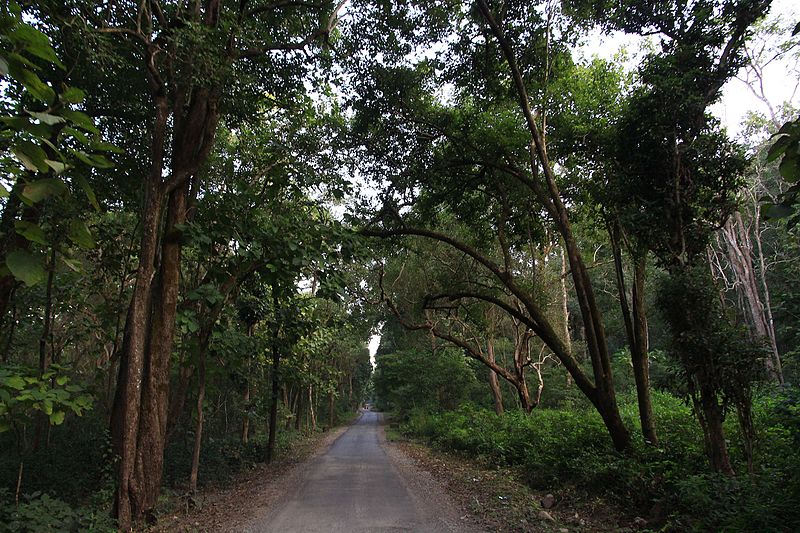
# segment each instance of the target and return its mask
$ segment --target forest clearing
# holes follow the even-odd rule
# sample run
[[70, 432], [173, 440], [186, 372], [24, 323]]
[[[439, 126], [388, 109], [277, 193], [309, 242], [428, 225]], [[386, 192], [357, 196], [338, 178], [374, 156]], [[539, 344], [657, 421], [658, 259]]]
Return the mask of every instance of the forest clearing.
[[0, 6], [0, 531], [799, 531], [800, 516], [800, 11], [787, 0], [426, 0], [9, 0]]

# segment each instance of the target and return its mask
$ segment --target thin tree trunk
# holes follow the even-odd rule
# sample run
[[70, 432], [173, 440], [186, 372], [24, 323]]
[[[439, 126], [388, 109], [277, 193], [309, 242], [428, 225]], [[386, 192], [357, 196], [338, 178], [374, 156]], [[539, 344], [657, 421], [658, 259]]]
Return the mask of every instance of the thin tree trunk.
[[[42, 332], [39, 341], [39, 375], [40, 379], [49, 368], [51, 361], [48, 353], [47, 346], [51, 336], [52, 316], [52, 296], [55, 271], [56, 249], [52, 245], [50, 255], [46, 289], [44, 317]], [[36, 428], [32, 445], [34, 451], [38, 449], [41, 443], [42, 435], [47, 429], [49, 425], [49, 421], [47, 416], [44, 412], [39, 412], [36, 417]]]
[[[494, 404], [494, 408], [497, 415], [502, 415], [504, 411], [503, 405], [502, 392], [500, 388], [499, 380], [497, 374], [493, 369], [489, 368], [488, 373], [489, 385], [492, 393]], [[490, 336], [487, 340], [487, 358], [492, 363], [496, 362], [493, 339]]]
[[203, 405], [205, 396], [206, 384], [206, 354], [208, 347], [208, 343], [212, 333], [208, 331], [201, 334], [201, 338], [198, 365], [198, 392], [196, 406], [197, 415], [194, 447], [192, 457], [189, 485], [189, 490], [193, 493], [197, 491], [200, 457], [204, 419], [204, 410]]
[[[568, 274], [566, 255], [563, 246], [560, 247], [561, 265], [561, 279], [560, 283], [562, 296], [561, 300], [564, 329], [564, 343], [568, 352], [572, 354], [572, 346], [571, 337], [569, 329], [569, 319], [568, 294], [566, 284], [566, 278]], [[567, 371], [567, 387], [572, 385], [572, 375]]]
[[313, 396], [313, 386], [310, 384], [308, 387], [308, 402], [311, 425], [312, 432], [316, 432], [317, 428], [317, 422], [315, 410], [314, 406], [315, 404]]
[[[249, 433], [250, 419], [248, 413], [244, 413], [242, 419], [241, 440], [244, 445], [248, 444], [249, 438]], [[243, 395], [243, 405], [247, 408], [249, 408], [250, 396], [251, 392], [249, 379], [245, 379], [245, 387]]]
[[272, 340], [272, 362], [271, 391], [268, 440], [266, 462], [271, 463], [274, 457], [277, 428], [277, 415], [280, 389], [279, 370], [280, 360], [279, 341], [280, 325], [278, 321], [279, 299], [277, 285], [273, 283], [272, 290], [272, 299], [274, 318], [273, 317]]

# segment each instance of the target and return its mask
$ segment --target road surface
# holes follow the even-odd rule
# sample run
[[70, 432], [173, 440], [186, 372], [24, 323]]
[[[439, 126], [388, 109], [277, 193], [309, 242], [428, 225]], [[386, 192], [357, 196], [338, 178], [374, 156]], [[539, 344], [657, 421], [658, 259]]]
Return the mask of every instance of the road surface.
[[327, 451], [313, 460], [304, 476], [294, 489], [287, 487], [287, 495], [275, 507], [249, 524], [245, 530], [252, 532], [299, 533], [326, 532], [371, 532], [409, 531], [420, 532], [464, 531], [463, 524], [454, 523], [453, 512], [441, 495], [434, 495], [419, 486], [411, 489], [390, 459], [381, 443], [380, 413], [365, 411], [355, 423], [331, 445]]

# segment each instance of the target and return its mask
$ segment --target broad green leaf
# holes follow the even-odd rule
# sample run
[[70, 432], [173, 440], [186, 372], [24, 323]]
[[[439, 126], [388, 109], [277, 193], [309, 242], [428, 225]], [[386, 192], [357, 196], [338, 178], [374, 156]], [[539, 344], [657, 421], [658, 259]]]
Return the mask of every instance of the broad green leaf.
[[14, 277], [25, 283], [29, 287], [33, 286], [42, 281], [45, 277], [45, 270], [41, 260], [24, 250], [14, 250], [7, 255], [6, 260], [6, 264]]
[[25, 388], [25, 383], [24, 379], [20, 376], [11, 376], [5, 380], [6, 386], [15, 390], [21, 390]]
[[47, 172], [49, 168], [45, 162], [47, 157], [45, 151], [40, 147], [29, 141], [22, 141], [12, 147], [12, 151], [27, 169], [33, 172]]
[[5, 58], [1, 57], [0, 58], [0, 76], [7, 76], [9, 73], [9, 65]]
[[47, 36], [33, 27], [27, 24], [19, 24], [9, 36], [14, 40], [25, 44], [25, 51], [33, 55], [58, 66], [63, 69], [63, 65], [59, 60]]
[[0, 433], [6, 432], [10, 430], [11, 426], [7, 421], [0, 419]]
[[56, 382], [59, 386], [63, 386], [64, 385], [69, 381], [69, 377], [67, 376], [58, 376], [60, 377], [56, 378]]
[[49, 419], [51, 424], [55, 425], [59, 425], [62, 424], [65, 418], [65, 412], [63, 411], [56, 411], [49, 415]]
[[19, 80], [34, 98], [49, 104], [55, 99], [55, 92], [34, 73], [28, 69], [20, 68], [12, 68], [12, 76]]
[[62, 117], [43, 112], [37, 112], [27, 111], [29, 115], [37, 119], [43, 123], [49, 125], [53, 125], [66, 122], [66, 120]]
[[61, 130], [66, 134], [70, 135], [84, 145], [89, 145], [91, 141], [89, 139], [84, 133], [78, 130], [68, 126]]
[[800, 155], [795, 153], [791, 154], [787, 154], [782, 160], [779, 166], [779, 172], [787, 182], [793, 183], [800, 179]]
[[76, 259], [72, 259], [61, 256], [61, 258], [65, 265], [75, 272], [78, 273], [83, 273], [83, 267], [80, 261]]
[[0, 184], [0, 198], [4, 198], [9, 197], [10, 193], [9, 192], [5, 187], [4, 185]]
[[69, 87], [59, 96], [63, 102], [75, 104], [79, 103], [83, 101], [85, 97], [85, 92], [79, 88], [73, 87]]
[[22, 196], [35, 203], [40, 201], [52, 195], [60, 195], [69, 191], [61, 179], [55, 178], [46, 178], [29, 183], [23, 188]]
[[74, 219], [70, 222], [69, 237], [74, 243], [83, 248], [88, 249], [93, 249], [95, 246], [95, 242], [88, 227], [84, 221], [78, 219]]
[[100, 211], [100, 207], [95, 194], [92, 188], [84, 176], [79, 176], [75, 178], [77, 183], [85, 193], [89, 201], [96, 211]]
[[98, 134], [100, 133], [93, 121], [91, 117], [84, 113], [79, 111], [64, 109], [59, 113], [65, 118], [83, 129], [92, 133]]
[[772, 145], [767, 152], [766, 161], [769, 162], [773, 161], [783, 154], [788, 146], [791, 142], [791, 138], [786, 135], [781, 135]]
[[16, 232], [24, 237], [29, 241], [44, 245], [48, 244], [45, 234], [41, 227], [37, 224], [26, 221], [16, 221], [15, 226]]
[[61, 162], [48, 159], [45, 159], [45, 163], [51, 168], [52, 168], [56, 175], [60, 174], [66, 169], [66, 165]]

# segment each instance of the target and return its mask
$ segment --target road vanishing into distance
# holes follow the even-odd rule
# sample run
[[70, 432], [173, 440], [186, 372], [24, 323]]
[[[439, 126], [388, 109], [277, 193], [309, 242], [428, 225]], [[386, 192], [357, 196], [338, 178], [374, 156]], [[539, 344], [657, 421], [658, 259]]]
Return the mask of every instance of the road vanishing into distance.
[[409, 487], [401, 474], [393, 464], [382, 443], [381, 426], [382, 414], [365, 410], [357, 420], [322, 454], [313, 460], [303, 478], [294, 488], [288, 486], [285, 498], [266, 514], [249, 525], [245, 531], [259, 531], [280, 533], [343, 532], [384, 532], [401, 531], [430, 532], [463, 530], [446, 517], [442, 509], [437, 509], [436, 498], [428, 499], [426, 494], [419, 494]]

